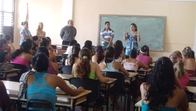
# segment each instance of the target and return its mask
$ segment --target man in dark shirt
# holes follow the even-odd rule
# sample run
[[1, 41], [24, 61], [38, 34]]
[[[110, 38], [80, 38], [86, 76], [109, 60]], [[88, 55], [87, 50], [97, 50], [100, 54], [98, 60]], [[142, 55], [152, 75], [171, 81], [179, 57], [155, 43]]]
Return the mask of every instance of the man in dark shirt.
[[69, 45], [69, 42], [72, 40], [74, 40], [77, 32], [76, 28], [73, 26], [73, 20], [68, 20], [68, 25], [62, 28], [60, 33], [60, 37], [61, 37], [63, 41], [62, 40], [62, 45]]

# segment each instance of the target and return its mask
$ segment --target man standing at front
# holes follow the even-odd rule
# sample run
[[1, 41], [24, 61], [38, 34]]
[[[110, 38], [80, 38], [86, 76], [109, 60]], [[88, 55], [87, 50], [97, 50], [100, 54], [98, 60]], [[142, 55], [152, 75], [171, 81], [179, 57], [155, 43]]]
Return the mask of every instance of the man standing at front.
[[114, 38], [114, 32], [110, 27], [110, 23], [111, 22], [107, 21], [105, 23], [105, 28], [101, 31], [100, 36], [102, 41], [101, 42], [103, 48], [105, 49], [110, 46], [112, 46], [113, 36]]
[[77, 32], [76, 28], [73, 26], [73, 20], [68, 20], [68, 25], [62, 28], [60, 33], [60, 37], [61, 37], [63, 41], [62, 40], [62, 45], [69, 45], [69, 42], [72, 40], [74, 40]]

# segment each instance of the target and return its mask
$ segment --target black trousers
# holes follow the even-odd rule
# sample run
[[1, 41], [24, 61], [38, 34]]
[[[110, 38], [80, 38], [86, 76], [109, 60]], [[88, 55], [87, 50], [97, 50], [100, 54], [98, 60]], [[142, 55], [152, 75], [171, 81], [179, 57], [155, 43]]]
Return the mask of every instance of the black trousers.
[[62, 43], [62, 45], [69, 45], [70, 41], [67, 41], [63, 40]]

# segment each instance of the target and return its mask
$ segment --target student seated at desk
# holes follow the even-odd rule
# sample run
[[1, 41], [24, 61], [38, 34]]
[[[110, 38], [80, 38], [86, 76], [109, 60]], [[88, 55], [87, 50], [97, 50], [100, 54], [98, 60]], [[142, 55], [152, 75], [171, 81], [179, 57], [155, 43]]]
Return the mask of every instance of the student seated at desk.
[[195, 75], [196, 72], [195, 73], [196, 68], [196, 65], [194, 57], [193, 59], [192, 56], [193, 54], [191, 49], [189, 48], [191, 47], [185, 47], [182, 52], [183, 57], [184, 67], [189, 74], [189, 76], [194, 77], [192, 76], [196, 76], [196, 73]]
[[188, 102], [184, 90], [180, 89], [181, 86], [180, 85], [174, 73], [173, 65], [170, 59], [166, 57], [160, 57], [156, 62], [153, 70], [148, 79], [146, 83], [141, 84], [140, 88], [142, 101], [142, 111], [177, 111], [178, 107], [179, 108], [183, 111], [186, 111], [188, 107]]
[[91, 53], [89, 49], [85, 48], [84, 48], [80, 51], [79, 55], [80, 61], [76, 63], [73, 65], [72, 74], [74, 77], [85, 78], [95, 79], [96, 77], [98, 78], [100, 82], [104, 83], [109, 81], [110, 80], [112, 79], [104, 77], [103, 77], [102, 73], [99, 68], [99, 67], [96, 63], [92, 62], [91, 61]]
[[88, 48], [90, 50], [91, 54], [92, 57], [95, 53], [95, 52], [92, 46], [92, 41], [88, 40], [86, 40], [84, 44], [83, 48]]
[[33, 57], [32, 62], [32, 66], [35, 71], [33, 74], [29, 74], [26, 81], [27, 83], [27, 100], [34, 99], [36, 99], [47, 100], [51, 102], [53, 106], [53, 111], [55, 111], [56, 95], [56, 90], [55, 92], [56, 87], [59, 87], [60, 89], [68, 94], [73, 95], [77, 95], [83, 91], [85, 90], [81, 87], [80, 87], [77, 89], [72, 89], [68, 86], [64, 80], [57, 76], [52, 75], [47, 73], [47, 72], [49, 65], [49, 61], [47, 55], [43, 53], [38, 53]]
[[13, 107], [12, 108], [12, 104], [8, 94], [7, 95], [6, 89], [2, 81], [0, 81], [0, 102], [1, 106], [0, 107], [0, 111], [15, 111]]
[[79, 60], [80, 60], [78, 56], [79, 56], [80, 48], [81, 47], [76, 47], [78, 46], [72, 48], [72, 54], [69, 56], [68, 57], [65, 61], [65, 65], [67, 66], [71, 65], [69, 66], [73, 66], [73, 64], [79, 62]]
[[99, 46], [96, 46], [95, 55], [92, 56], [92, 62], [94, 62], [98, 64], [104, 61], [104, 56], [105, 58], [104, 51], [101, 45], [97, 45]]
[[[32, 50], [36, 53], [36, 52], [39, 47], [40, 41], [38, 37], [37, 36], [33, 36], [32, 38], [33, 44]], [[33, 53], [33, 55], [34, 55], [34, 54]]]
[[124, 48], [122, 42], [123, 41], [118, 40], [114, 43], [115, 55], [115, 60], [116, 62], [120, 62], [120, 63], [126, 58], [124, 52]]
[[68, 47], [67, 48], [65, 53], [64, 54], [70, 55], [72, 50], [73, 45], [77, 43], [77, 41], [75, 40], [71, 40]]
[[175, 51], [176, 52], [173, 52], [170, 56], [170, 60], [172, 61], [174, 69], [175, 74], [177, 78], [178, 78], [182, 88], [183, 89], [185, 90], [187, 84], [189, 83], [190, 79], [188, 73], [184, 68], [184, 64], [181, 57], [182, 57], [181, 53], [179, 53]]
[[114, 59], [115, 53], [115, 49], [113, 47], [109, 47], [106, 49], [105, 56], [105, 61], [100, 63], [99, 66], [102, 71], [107, 72], [121, 72], [125, 75], [129, 76], [129, 72], [124, 69], [122, 65], [118, 62], [115, 62]]
[[10, 61], [10, 56], [8, 52], [6, 52], [7, 47], [6, 40], [4, 39], [0, 39], [0, 63], [2, 63], [6, 61]]
[[14, 52], [15, 50], [15, 48], [12, 43], [12, 39], [10, 35], [5, 35], [3, 38], [6, 40], [7, 44], [7, 48], [6, 49], [10, 54]]
[[150, 65], [151, 62], [152, 64], [152, 59], [149, 54], [149, 47], [145, 45], [143, 46], [142, 46], [140, 50], [140, 54], [136, 57], [136, 61], [137, 60], [148, 66]]
[[139, 61], [135, 59], [137, 57], [137, 53], [135, 49], [134, 49], [132, 50], [131, 50], [129, 58], [122, 61], [123, 67], [127, 70], [129, 71], [133, 71], [137, 72], [138, 68], [142, 68], [147, 70], [148, 68], [148, 66]]
[[[57, 63], [50, 61], [49, 62], [49, 66], [47, 71], [49, 74], [53, 74], [58, 75], [59, 72]], [[40, 52], [44, 53], [47, 57], [49, 57], [49, 53], [47, 48], [45, 47], [39, 47], [39, 50], [38, 48], [37, 53], [42, 53]]]
[[23, 65], [27, 67], [28, 67], [28, 66], [32, 59], [31, 51], [32, 49], [31, 50], [32, 46], [32, 43], [28, 41], [24, 42], [21, 44], [21, 45], [20, 49], [17, 49], [13, 54], [12, 52], [11, 59], [10, 63]]
[[53, 52], [54, 51], [51, 51], [50, 41], [46, 38], [42, 38], [42, 41], [40, 43], [40, 48], [42, 46], [47, 48], [49, 52], [49, 60], [53, 62], [58, 62], [56, 61], [56, 57]]

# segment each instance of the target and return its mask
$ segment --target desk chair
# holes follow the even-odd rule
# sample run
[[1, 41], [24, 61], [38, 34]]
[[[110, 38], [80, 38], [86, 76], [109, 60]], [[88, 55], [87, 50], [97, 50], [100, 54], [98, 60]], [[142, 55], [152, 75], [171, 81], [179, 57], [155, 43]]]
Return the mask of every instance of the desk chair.
[[72, 66], [68, 65], [70, 66], [62, 66], [61, 69], [61, 73], [64, 74], [72, 74]]
[[51, 102], [44, 100], [40, 100], [32, 99], [28, 101], [27, 104], [26, 111], [53, 111], [53, 107]]
[[27, 72], [27, 67], [25, 65], [10, 63], [14, 65], [14, 67], [12, 68], [21, 69], [19, 74], [18, 75], [17, 81], [19, 81], [20, 78], [23, 73]]
[[[100, 100], [101, 99], [100, 88], [100, 84], [99, 80], [95, 80], [87, 78], [82, 78], [84, 79], [78, 78], [71, 78], [70, 81], [70, 83], [76, 86], [77, 88], [81, 86], [85, 89], [87, 90], [91, 90], [92, 91], [91, 93], [87, 95], [86, 107], [87, 109], [85, 110], [88, 110], [88, 106], [91, 107], [93, 107], [93, 111], [96, 105], [96, 102]], [[80, 105], [84, 106], [83, 104]], [[92, 104], [89, 104], [90, 103]]]
[[[128, 100], [130, 97], [130, 95], [128, 91], [125, 87], [125, 82], [124, 84], [125, 78], [125, 77], [122, 73], [118, 72], [106, 72], [106, 75], [104, 76], [117, 79], [114, 86], [115, 87], [115, 91], [114, 95], [120, 95], [125, 97], [124, 108], [123, 110], [125, 110], [126, 102], [126, 94], [128, 96]], [[127, 102], [131, 102], [129, 100]], [[114, 107], [113, 108], [114, 110]]]

